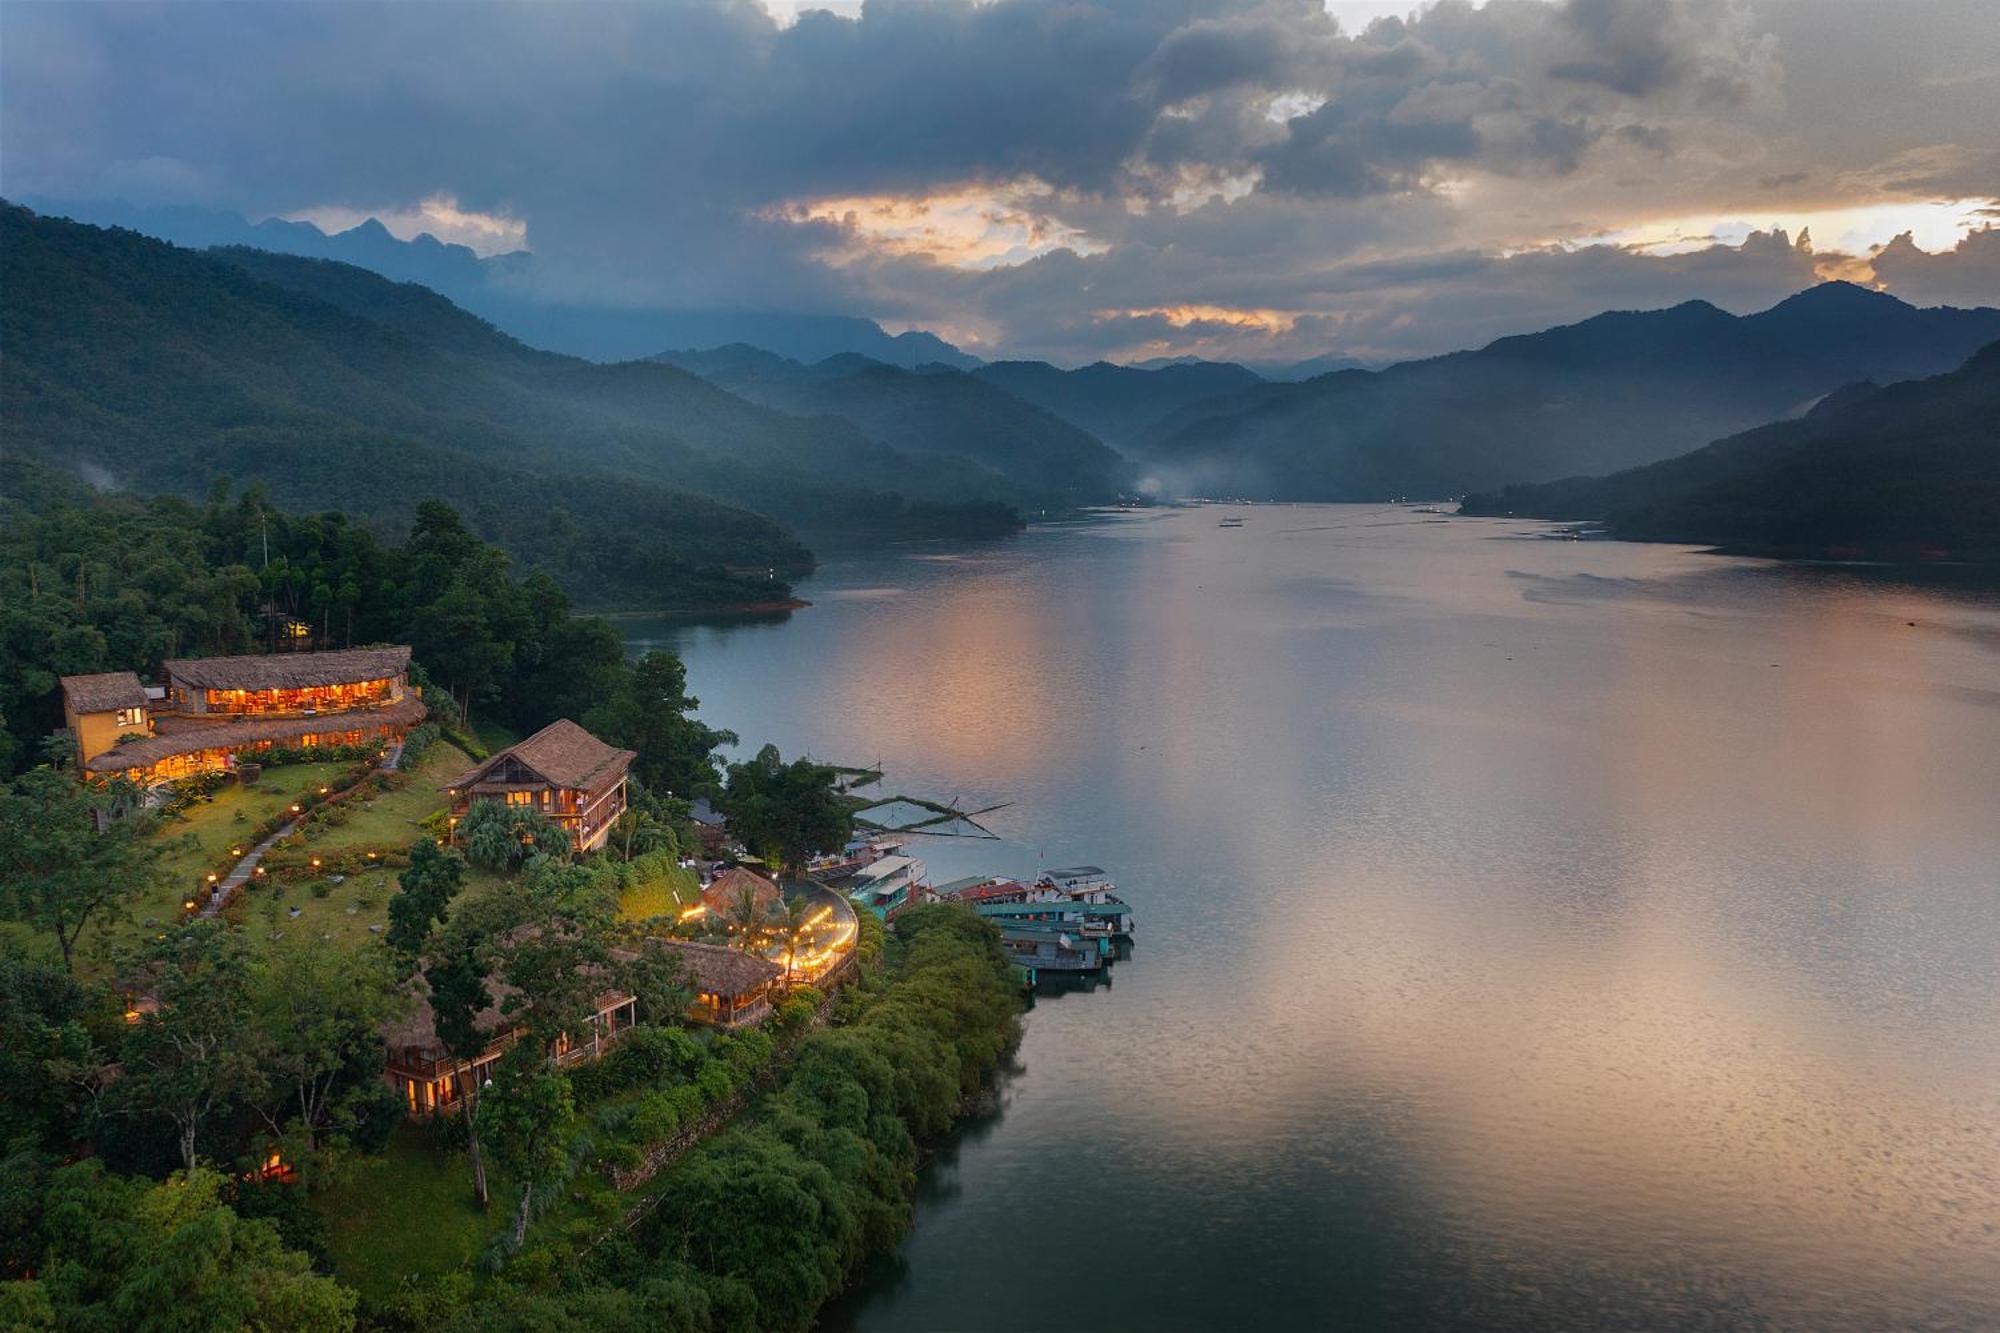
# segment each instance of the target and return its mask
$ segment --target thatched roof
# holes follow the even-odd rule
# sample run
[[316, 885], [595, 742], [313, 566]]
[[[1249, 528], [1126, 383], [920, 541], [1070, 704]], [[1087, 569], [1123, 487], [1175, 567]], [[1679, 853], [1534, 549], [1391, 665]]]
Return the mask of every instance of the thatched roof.
[[726, 917], [735, 911], [745, 889], [750, 890], [759, 911], [772, 910], [782, 899], [782, 894], [774, 882], [743, 867], [731, 866], [718, 873], [709, 885], [702, 890], [702, 900], [710, 911]]
[[[413, 1003], [402, 1018], [384, 1024], [379, 1030], [390, 1052], [405, 1059], [440, 1060], [450, 1056], [435, 1031], [435, 1013], [430, 1003], [427, 983], [420, 971], [412, 980], [410, 992]], [[498, 978], [488, 977], [485, 983], [491, 1002], [476, 1015], [475, 1026], [486, 1035], [488, 1046], [518, 1030], [502, 1012], [502, 1005], [519, 990]], [[599, 994], [595, 1001], [599, 1013], [626, 1003], [633, 997], [621, 991], [607, 990]]]
[[558, 719], [523, 741], [497, 753], [448, 784], [454, 791], [477, 786], [486, 775], [500, 768], [510, 758], [543, 777], [551, 786], [594, 791], [607, 787], [623, 776], [637, 753], [612, 747], [569, 719]]
[[310, 735], [387, 727], [408, 728], [423, 720], [427, 707], [415, 697], [406, 697], [383, 707], [321, 713], [315, 716], [207, 722], [191, 718], [157, 717], [157, 735], [115, 747], [91, 758], [85, 766], [88, 771], [106, 773], [148, 768], [166, 758], [213, 749], [239, 750], [264, 741], [280, 744]]
[[168, 660], [163, 665], [164, 673], [177, 684], [204, 689], [243, 689], [306, 688], [392, 678], [407, 669], [411, 652], [407, 645], [322, 652], [278, 654]]
[[69, 709], [78, 714], [98, 713], [145, 706], [147, 702], [145, 691], [134, 672], [128, 671], [66, 676], [60, 678], [60, 684]]
[[768, 959], [735, 949], [687, 941], [655, 938], [647, 942], [650, 947], [685, 963], [696, 991], [717, 995], [740, 996], [760, 990], [784, 976], [783, 966]]

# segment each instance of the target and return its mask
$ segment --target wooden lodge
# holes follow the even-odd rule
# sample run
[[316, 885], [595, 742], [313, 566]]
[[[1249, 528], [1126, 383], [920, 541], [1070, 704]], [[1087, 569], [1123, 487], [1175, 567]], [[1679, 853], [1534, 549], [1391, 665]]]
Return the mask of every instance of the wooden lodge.
[[696, 996], [688, 1014], [693, 1021], [728, 1029], [758, 1025], [772, 1014], [771, 996], [784, 973], [783, 965], [738, 949], [679, 940], [653, 939], [647, 945], [684, 963]]
[[394, 741], [423, 719], [426, 709], [407, 679], [410, 647], [395, 646], [336, 651], [168, 660], [163, 664], [164, 686], [148, 690], [131, 671], [62, 677], [65, 722], [77, 738], [80, 764], [88, 775], [101, 778], [124, 776], [144, 786], [232, 768], [239, 754], [278, 747], [301, 748]]
[[[524, 1032], [508, 1024], [500, 1007], [513, 988], [494, 980], [487, 983], [493, 1002], [477, 1017], [480, 1029], [490, 1034], [486, 1046], [474, 1060], [455, 1059], [437, 1036], [427, 987], [419, 977], [415, 987], [415, 1004], [407, 1017], [382, 1029], [387, 1053], [384, 1078], [397, 1090], [411, 1118], [422, 1119], [455, 1105], [471, 1088], [488, 1082], [498, 1061]], [[561, 1036], [548, 1053], [558, 1064], [567, 1065], [595, 1058], [633, 1026], [636, 1020], [636, 998], [618, 991], [607, 991], [598, 997], [588, 1033]]]
[[572, 721], [561, 718], [519, 743], [496, 753], [449, 784], [454, 828], [476, 800], [490, 800], [515, 808], [531, 809], [556, 821], [569, 831], [579, 853], [603, 845], [615, 820], [625, 811], [627, 775], [636, 753], [609, 746]]

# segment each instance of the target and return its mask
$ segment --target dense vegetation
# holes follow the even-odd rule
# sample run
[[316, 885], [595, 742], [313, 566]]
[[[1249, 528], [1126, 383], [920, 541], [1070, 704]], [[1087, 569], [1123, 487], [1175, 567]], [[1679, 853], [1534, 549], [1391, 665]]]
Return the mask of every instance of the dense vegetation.
[[1142, 446], [1143, 461], [1183, 492], [1317, 500], [1438, 497], [1650, 463], [1780, 416], [1858, 379], [1888, 382], [1948, 371], [2000, 334], [2000, 310], [1919, 309], [1846, 283], [1827, 283], [1752, 316], [1736, 317], [1701, 301], [1656, 311], [1609, 313], [1569, 326], [1498, 341], [1482, 349], [1370, 371], [1346, 370], [1298, 384], [1261, 384], [1233, 397], [1199, 403], [1170, 418]]
[[914, 458], [878, 444], [848, 422], [794, 417], [746, 402], [671, 367], [647, 363], [601, 366], [524, 347], [433, 293], [348, 266], [244, 250], [197, 254], [126, 232], [87, 227], [0, 206], [0, 278], [9, 296], [0, 311], [0, 390], [7, 402], [0, 453], [38, 458], [100, 485], [200, 497], [217, 478], [258, 479], [286, 506], [339, 508], [367, 523], [407, 523], [418, 500], [433, 496], [459, 507], [474, 530], [592, 603], [668, 607], [765, 601], [785, 595], [782, 577], [809, 567], [810, 555], [775, 519], [891, 536], [1011, 530], [1017, 523], [999, 474], [934, 455]]
[[1763, 426], [1667, 461], [1598, 478], [1577, 478], [1536, 486], [1517, 486], [1466, 498], [1464, 513], [1602, 520], [1613, 534], [1631, 538], [1698, 542], [1778, 554], [2000, 560], [2000, 342], [1948, 375], [1888, 386], [1856, 385], [1830, 396], [1802, 418]]
[[33, 760], [42, 738], [61, 725], [59, 675], [125, 669], [151, 674], [166, 657], [262, 651], [276, 620], [303, 621], [329, 645], [409, 642], [434, 710], [492, 718], [521, 733], [566, 715], [599, 730], [608, 739], [644, 751], [643, 778], [684, 792], [715, 778], [709, 756], [722, 737], [692, 721], [678, 661], [669, 655], [629, 665], [618, 632], [606, 621], [574, 616], [566, 592], [544, 571], [517, 578], [507, 553], [473, 535], [454, 510], [432, 501], [419, 504], [405, 540], [392, 545], [338, 514], [292, 515], [273, 507], [256, 487], [239, 495], [220, 483], [202, 506], [171, 497], [145, 501], [94, 494], [32, 464], [10, 459], [0, 474], [0, 773]]
[[946, 455], [993, 469], [1013, 483], [1023, 506], [1064, 507], [1110, 500], [1123, 488], [1127, 464], [1089, 432], [976, 376], [942, 366], [905, 370], [850, 353], [807, 365], [739, 344], [702, 352], [669, 352], [659, 358], [755, 402], [799, 414], [836, 416], [860, 426], [870, 437], [905, 453]]
[[[797, 949], [812, 925], [802, 896], [765, 914], [688, 916], [686, 795], [707, 791], [741, 816], [747, 833], [789, 862], [840, 844], [849, 827], [832, 770], [765, 750], [723, 782], [716, 751], [734, 738], [699, 721], [679, 659], [658, 652], [629, 663], [608, 623], [577, 616], [546, 572], [520, 577], [446, 505], [424, 501], [399, 545], [334, 514], [298, 516], [220, 484], [204, 504], [101, 496], [41, 467], [13, 460], [0, 544], [0, 632], [10, 768], [49, 758], [0, 786], [0, 1325], [33, 1329], [236, 1328], [278, 1330], [645, 1326], [720, 1329], [801, 1327], [862, 1260], [894, 1244], [904, 1225], [919, 1143], [942, 1132], [1012, 1043], [1017, 999], [993, 929], [959, 909], [912, 913], [882, 966], [880, 926], [863, 922], [861, 978], [830, 1005], [805, 988], [783, 994], [769, 1029], [724, 1036], [685, 1030], [690, 978], [649, 936], [698, 933], [720, 944]], [[236, 823], [176, 838], [182, 807], [219, 799], [215, 782], [193, 781], [162, 807], [140, 808], [127, 784], [81, 785], [60, 732], [55, 677], [74, 671], [156, 668], [162, 657], [260, 649], [275, 622], [303, 622], [335, 644], [408, 640], [435, 719], [413, 734], [409, 762], [468, 745], [466, 710], [518, 732], [567, 715], [637, 753], [631, 803], [605, 848], [580, 859], [543, 815], [481, 803], [460, 824], [461, 847], [342, 841], [350, 817], [393, 829], [415, 775], [318, 765], [301, 832], [266, 859], [269, 875], [215, 919], [183, 912], [176, 880], [268, 828], [249, 809], [286, 811], [286, 797], [251, 785], [293, 756], [271, 751], [231, 787]], [[421, 994], [443, 1047], [465, 1060], [487, 1049], [495, 1022], [524, 1034], [445, 1118], [417, 1127], [383, 1074], [387, 1035], [413, 1012]], [[394, 885], [382, 927], [313, 934], [278, 917], [288, 888], [326, 899], [336, 879], [363, 874]], [[586, 1032], [607, 989], [635, 997], [637, 1025], [600, 1065], [554, 1060], [559, 1037]]]
[[941, 1136], [1015, 1043], [1018, 1000], [993, 928], [959, 907], [914, 908], [896, 921], [883, 974], [844, 995], [831, 1026], [804, 1036], [778, 1084], [729, 1130], [707, 1142], [663, 1172], [651, 1210], [595, 1245], [550, 1240], [522, 1254], [447, 1326], [459, 1331], [648, 1329], [687, 1332], [803, 1329], [864, 1261], [892, 1250], [909, 1224], [909, 1202], [921, 1146]]

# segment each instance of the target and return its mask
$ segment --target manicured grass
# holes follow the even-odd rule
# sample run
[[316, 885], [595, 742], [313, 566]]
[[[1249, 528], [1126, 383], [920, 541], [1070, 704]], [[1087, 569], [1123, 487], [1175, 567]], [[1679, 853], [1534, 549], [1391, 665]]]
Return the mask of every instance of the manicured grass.
[[206, 873], [221, 871], [233, 848], [249, 849], [249, 832], [306, 793], [328, 783], [350, 766], [341, 764], [284, 765], [264, 770], [254, 787], [232, 782], [212, 796], [167, 819], [154, 836], [169, 849], [161, 861], [165, 876], [163, 886], [133, 901], [128, 918], [103, 928], [88, 928], [79, 946], [92, 967], [102, 966], [102, 955], [159, 933], [183, 918], [183, 902], [200, 895]]
[[674, 867], [664, 876], [649, 883], [628, 888], [621, 898], [620, 917], [628, 921], [642, 921], [661, 916], [677, 917], [681, 909], [699, 901], [699, 879], [692, 870]]
[[390, 1298], [405, 1275], [433, 1277], [463, 1268], [479, 1254], [492, 1235], [507, 1224], [513, 1191], [497, 1176], [490, 1180], [493, 1206], [482, 1214], [472, 1197], [470, 1168], [465, 1153], [434, 1148], [426, 1127], [408, 1123], [398, 1128], [381, 1156], [352, 1158], [338, 1180], [315, 1194], [314, 1205], [326, 1222], [328, 1250], [335, 1274], [373, 1303]]
[[455, 746], [439, 741], [425, 756], [420, 766], [405, 775], [409, 781], [399, 789], [370, 796], [354, 796], [336, 806], [344, 821], [300, 834], [282, 850], [302, 849], [329, 858], [351, 851], [401, 852], [424, 833], [423, 821], [446, 807], [445, 783], [470, 767], [473, 761]]

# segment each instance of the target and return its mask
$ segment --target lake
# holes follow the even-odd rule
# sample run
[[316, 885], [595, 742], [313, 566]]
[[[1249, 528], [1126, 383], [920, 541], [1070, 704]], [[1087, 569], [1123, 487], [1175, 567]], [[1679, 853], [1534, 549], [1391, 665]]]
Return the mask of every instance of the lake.
[[816, 605], [779, 624], [700, 629], [628, 623], [632, 639], [678, 647], [707, 720], [831, 763], [885, 765], [890, 791], [1006, 808], [986, 820], [1003, 841], [923, 840], [933, 879], [1092, 861], [1110, 870], [1137, 914], [1137, 947], [1104, 988], [1037, 1000], [999, 1115], [971, 1127], [924, 1172], [913, 1234], [826, 1322], [834, 1329], [1553, 1328], [1991, 1329], [2000, 1326], [2000, 599], [1662, 546], [1552, 540], [1543, 524], [1437, 518], [1397, 508], [1260, 506], [1156, 511], [1033, 530], [1005, 544], [836, 561], [800, 588]]

